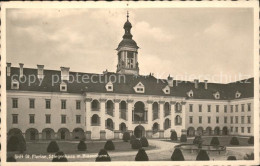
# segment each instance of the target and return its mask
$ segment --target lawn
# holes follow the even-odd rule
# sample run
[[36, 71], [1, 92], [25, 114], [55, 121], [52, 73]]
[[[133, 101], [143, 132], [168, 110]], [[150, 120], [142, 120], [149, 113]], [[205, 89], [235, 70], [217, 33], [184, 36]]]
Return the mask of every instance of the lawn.
[[[232, 137], [233, 136], [217, 136], [219, 140], [220, 144], [220, 145], [229, 147], [240, 146], [254, 146], [250, 144], [248, 144], [248, 141], [249, 137], [237, 137], [239, 141], [240, 144], [238, 145], [230, 145], [230, 141]], [[202, 136], [204, 146], [205, 145], [209, 145], [211, 140], [213, 136]], [[186, 144], [192, 144], [194, 139], [194, 137], [192, 138], [188, 138], [187, 142], [184, 143]], [[178, 141], [171, 141], [170, 139], [168, 140], [164, 140], [168, 142], [181, 143], [178, 137]]]

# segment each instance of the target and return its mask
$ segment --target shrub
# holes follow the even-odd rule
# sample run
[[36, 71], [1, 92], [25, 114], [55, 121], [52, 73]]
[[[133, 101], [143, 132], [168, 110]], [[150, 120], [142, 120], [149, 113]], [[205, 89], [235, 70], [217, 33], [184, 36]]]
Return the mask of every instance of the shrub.
[[138, 149], [142, 148], [142, 146], [141, 142], [137, 139], [135, 139], [134, 141], [133, 139], [132, 145], [132, 149]]
[[185, 160], [181, 150], [178, 148], [176, 148], [172, 154], [171, 159], [173, 161], [184, 161]]
[[8, 157], [7, 158], [7, 162], [16, 162], [16, 159], [12, 156]]
[[239, 145], [239, 141], [237, 137], [232, 137], [230, 141], [230, 145]]
[[201, 136], [195, 136], [194, 141], [193, 139], [193, 144], [197, 144], [201, 143], [202, 139]]
[[15, 135], [10, 137], [7, 142], [7, 149], [8, 153], [10, 151], [18, 151], [22, 153], [25, 151], [26, 151], [26, 142], [24, 138], [21, 134], [17, 134]]
[[86, 151], [87, 147], [86, 143], [82, 140], [81, 140], [78, 145], [78, 147], [77, 145], [78, 151]]
[[211, 140], [210, 145], [218, 146], [220, 143], [218, 137], [213, 137]]
[[149, 161], [149, 159], [147, 155], [147, 154], [144, 149], [141, 148], [141, 150], [140, 148], [135, 158], [135, 161]]
[[251, 136], [248, 140], [248, 144], [250, 144], [254, 145], [254, 136]]
[[56, 141], [51, 141], [48, 146], [47, 148], [47, 152], [49, 153], [58, 152], [59, 151], [59, 147]]
[[171, 136], [170, 137], [172, 141], [177, 141], [178, 140], [176, 131], [175, 130], [171, 132]]
[[148, 141], [146, 137], [142, 137], [140, 140], [142, 145], [142, 147], [148, 147], [149, 145]]
[[124, 132], [123, 135], [123, 140], [124, 142], [128, 142], [130, 139], [130, 133], [128, 132]]
[[115, 147], [113, 142], [111, 141], [113, 140], [108, 140], [105, 145], [104, 148], [106, 150], [115, 150]]
[[131, 135], [130, 140], [130, 144], [132, 144], [135, 139], [136, 141], [136, 139], [135, 135]]
[[210, 160], [208, 155], [206, 151], [204, 150], [200, 150], [196, 158], [197, 161], [201, 161]]
[[95, 161], [97, 162], [110, 161], [111, 161], [111, 159], [106, 150], [105, 149], [101, 149], [99, 152], [97, 157]]
[[228, 156], [227, 160], [236, 160], [236, 157], [234, 156]]
[[180, 140], [182, 142], [187, 142], [187, 136], [184, 134], [182, 134]]
[[53, 162], [67, 162], [68, 161], [66, 157], [65, 158], [65, 154], [61, 151], [60, 151], [56, 153], [52, 161]]
[[247, 154], [244, 156], [244, 160], [254, 160], [254, 153], [250, 153], [252, 154]]

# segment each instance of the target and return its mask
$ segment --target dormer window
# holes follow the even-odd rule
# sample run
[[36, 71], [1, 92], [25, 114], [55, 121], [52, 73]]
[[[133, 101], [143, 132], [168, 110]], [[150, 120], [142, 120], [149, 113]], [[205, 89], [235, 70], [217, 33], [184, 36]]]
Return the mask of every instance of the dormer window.
[[109, 91], [113, 91], [113, 85], [111, 81], [107, 83], [106, 86], [106, 90]]
[[170, 87], [168, 85], [163, 89], [162, 89], [165, 94], [170, 94]]
[[193, 91], [191, 89], [188, 93], [187, 91], [187, 96], [189, 97], [193, 97]]
[[221, 93], [217, 92], [213, 94], [215, 98], [216, 99], [220, 99], [220, 94]]
[[60, 91], [67, 91], [67, 84], [64, 82], [63, 81], [60, 85]]
[[239, 98], [241, 95], [241, 94], [238, 90], [235, 95], [235, 98]]
[[145, 88], [143, 84], [140, 82], [134, 87], [135, 92], [138, 93], [144, 93], [145, 92]]
[[19, 89], [19, 82], [18, 81], [14, 79], [13, 81], [12, 79], [11, 88], [12, 89]]

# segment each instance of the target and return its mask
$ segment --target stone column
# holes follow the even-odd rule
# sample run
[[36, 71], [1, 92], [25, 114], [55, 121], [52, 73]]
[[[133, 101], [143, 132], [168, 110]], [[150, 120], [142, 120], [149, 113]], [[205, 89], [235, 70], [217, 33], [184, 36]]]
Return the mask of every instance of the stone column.
[[171, 106], [171, 117], [170, 115], [171, 119], [171, 129], [174, 129], [175, 123], [175, 115], [176, 117], [175, 110], [175, 106], [176, 102], [174, 101], [172, 101], [170, 102]]
[[131, 134], [133, 130], [132, 125], [132, 108], [133, 100], [129, 100], [131, 99], [127, 100], [127, 124], [128, 130], [130, 133]]
[[160, 110], [159, 115], [159, 125], [160, 123], [159, 128], [160, 126], [159, 131], [159, 138], [164, 138], [164, 105], [165, 101], [159, 101], [159, 108], [160, 106], [159, 112]]
[[152, 107], [153, 101], [152, 100], [148, 100], [147, 102], [148, 104], [148, 108], [147, 115], [148, 113], [147, 117], [148, 115], [147, 121], [148, 119], [148, 130], [146, 130], [146, 137], [148, 138], [152, 138], [153, 130], [152, 132], [152, 127], [153, 123], [152, 125], [153, 121], [153, 112]]
[[120, 99], [115, 99], [114, 102], [115, 107], [114, 108], [114, 113], [115, 117], [114, 124], [115, 124], [114, 129], [114, 137], [115, 139], [119, 139], [120, 130], [119, 129], [119, 123], [120, 115], [119, 117], [120, 112], [119, 107]]
[[105, 116], [106, 112], [105, 107], [106, 99], [100, 99], [100, 106], [101, 104], [100, 111], [100, 138], [101, 140], [105, 140], [106, 138], [105, 123], [105, 119], [106, 121]]
[[85, 129], [86, 133], [90, 134], [88, 135], [86, 135], [87, 140], [88, 138], [91, 139], [91, 110], [92, 112], [91, 108], [91, 104], [92, 98], [86, 98], [84, 102], [85, 102], [85, 108], [86, 124]]

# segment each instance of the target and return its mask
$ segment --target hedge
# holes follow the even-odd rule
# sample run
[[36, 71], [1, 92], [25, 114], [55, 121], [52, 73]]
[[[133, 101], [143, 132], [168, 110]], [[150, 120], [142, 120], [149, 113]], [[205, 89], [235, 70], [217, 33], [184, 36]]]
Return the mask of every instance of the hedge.
[[7, 150], [8, 152], [13, 151], [18, 151], [22, 153], [25, 151], [26, 151], [26, 142], [24, 138], [21, 134], [17, 134], [12, 136], [8, 139], [7, 144]]
[[135, 158], [135, 161], [149, 161], [149, 159], [147, 155], [147, 154], [144, 149], [141, 148], [141, 150], [140, 148]]
[[82, 140], [81, 140], [78, 145], [78, 147], [77, 145], [78, 151], [86, 151], [87, 150], [87, 146], [85, 142]]
[[66, 157], [65, 158], [65, 154], [61, 151], [60, 151], [56, 153], [54, 158], [53, 158], [52, 162], [67, 162], [68, 161]]
[[115, 147], [113, 142], [111, 141], [113, 140], [108, 140], [104, 146], [104, 149], [107, 150], [115, 150]]
[[132, 149], [138, 149], [142, 148], [142, 146], [141, 142], [137, 139], [135, 139], [134, 141], [133, 139], [132, 145]]
[[7, 158], [7, 162], [16, 162], [16, 159], [12, 156], [8, 157]]
[[236, 160], [236, 157], [234, 156], [228, 156], [227, 160]]
[[181, 150], [178, 148], [176, 148], [172, 154], [171, 159], [173, 161], [185, 161], [184, 157]]
[[210, 159], [206, 151], [204, 150], [200, 150], [196, 158], [197, 161], [203, 161], [208, 160], [206, 161], [210, 160]]
[[250, 144], [254, 145], [254, 136], [251, 136], [248, 140], [248, 144]]
[[193, 144], [197, 144], [201, 143], [202, 139], [201, 136], [195, 136], [194, 141], [193, 139]]
[[177, 141], [178, 139], [176, 131], [175, 130], [171, 132], [171, 136], [170, 137], [172, 141]]
[[49, 153], [58, 152], [59, 151], [59, 147], [56, 141], [51, 141], [48, 146], [47, 148], [47, 152]]
[[187, 142], [187, 136], [184, 134], [182, 134], [180, 140], [180, 142]]
[[218, 137], [213, 137], [211, 140], [210, 145], [218, 146], [220, 143]]
[[232, 137], [230, 141], [230, 145], [239, 145], [239, 141], [237, 137]]
[[146, 137], [141, 137], [140, 142], [141, 140], [142, 147], [148, 147], [149, 145], [148, 141]]
[[123, 138], [122, 138], [124, 142], [128, 142], [130, 139], [130, 133], [128, 132], [124, 132], [123, 134]]
[[105, 161], [103, 162], [111, 161], [111, 159], [109, 155], [105, 149], [101, 149], [99, 152], [97, 157], [95, 161], [98, 162], [102, 162]]
[[132, 144], [135, 139], [136, 141], [136, 139], [135, 135], [131, 135], [130, 140], [130, 144]]

